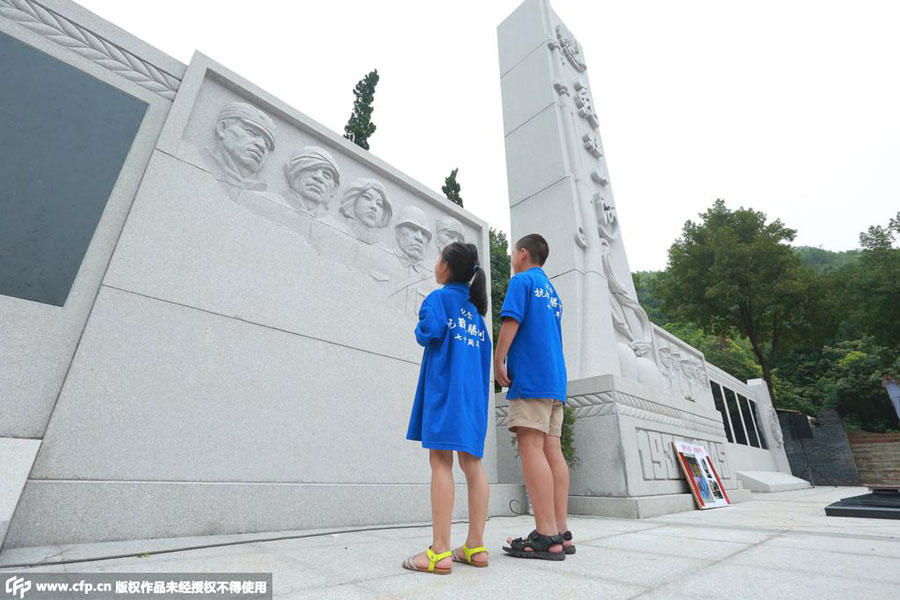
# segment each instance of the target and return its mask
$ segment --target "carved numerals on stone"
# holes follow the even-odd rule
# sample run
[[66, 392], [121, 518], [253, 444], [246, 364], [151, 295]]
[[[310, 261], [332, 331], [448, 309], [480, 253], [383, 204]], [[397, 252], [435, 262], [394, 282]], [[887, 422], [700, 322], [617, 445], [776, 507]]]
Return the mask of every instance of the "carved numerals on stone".
[[618, 237], [619, 233], [619, 229], [616, 210], [614, 204], [607, 198], [603, 192], [598, 192], [594, 194], [593, 200], [598, 222], [598, 228], [602, 236], [608, 239], [614, 239]]
[[588, 121], [593, 129], [599, 128], [599, 121], [595, 111], [594, 105], [590, 90], [583, 81], [579, 79], [574, 84], [576, 92], [574, 99], [575, 103], [578, 108], [578, 112], [580, 116]]
[[679, 479], [682, 475], [676, 462], [672, 447], [673, 435], [652, 431], [638, 429], [636, 432], [643, 476], [644, 480], [658, 480]]
[[[640, 429], [636, 430], [638, 451], [641, 464], [643, 479], [647, 481], [654, 481], [682, 479], [683, 475], [677, 463], [673, 449], [672, 442], [675, 436], [662, 432]], [[679, 437], [679, 439], [701, 446], [705, 448], [719, 476], [723, 481], [730, 480], [732, 476], [727, 461], [723, 443], [701, 440], [689, 440]]]

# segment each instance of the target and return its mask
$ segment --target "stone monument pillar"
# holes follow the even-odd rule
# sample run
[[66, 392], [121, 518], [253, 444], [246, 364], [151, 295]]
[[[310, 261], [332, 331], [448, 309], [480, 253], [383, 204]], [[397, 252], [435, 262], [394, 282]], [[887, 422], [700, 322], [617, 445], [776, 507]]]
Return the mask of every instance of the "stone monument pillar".
[[[549, 240], [550, 256], [545, 268], [564, 302], [563, 332], [564, 350], [570, 379], [568, 404], [577, 408], [576, 449], [583, 466], [574, 472], [572, 505], [593, 513], [641, 516], [690, 508], [691, 504], [671, 450], [671, 439], [691, 440], [706, 446], [728, 488], [737, 485], [725, 456], [725, 432], [714, 405], [702, 353], [651, 324], [635, 293], [599, 131], [599, 120], [584, 53], [575, 36], [551, 9], [548, 0], [525, 0], [498, 28], [500, 65], [512, 240], [536, 231]], [[498, 426], [505, 428], [505, 401], [498, 401]]]

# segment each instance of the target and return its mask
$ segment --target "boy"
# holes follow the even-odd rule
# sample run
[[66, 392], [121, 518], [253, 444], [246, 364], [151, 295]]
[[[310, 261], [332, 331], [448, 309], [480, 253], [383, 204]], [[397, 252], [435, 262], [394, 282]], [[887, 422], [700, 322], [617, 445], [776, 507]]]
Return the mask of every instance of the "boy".
[[575, 552], [567, 526], [567, 499], [569, 487], [569, 470], [561, 450], [560, 439], [567, 388], [567, 378], [562, 346], [561, 327], [562, 305], [555, 289], [541, 268], [549, 255], [549, 247], [545, 239], [537, 234], [529, 234], [516, 242], [512, 256], [512, 264], [515, 275], [511, 278], [501, 312], [502, 324], [495, 352], [495, 377], [501, 386], [508, 387], [509, 413], [508, 430], [516, 434], [526, 485], [535, 517], [536, 529], [525, 538], [508, 539], [504, 551], [515, 557], [560, 560]]

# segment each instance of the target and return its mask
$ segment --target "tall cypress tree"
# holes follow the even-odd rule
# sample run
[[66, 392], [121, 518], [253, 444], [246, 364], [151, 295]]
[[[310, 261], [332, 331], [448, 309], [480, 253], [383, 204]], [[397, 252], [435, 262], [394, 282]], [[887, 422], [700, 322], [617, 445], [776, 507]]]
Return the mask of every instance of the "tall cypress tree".
[[359, 146], [367, 150], [369, 149], [368, 139], [376, 131], [376, 126], [371, 120], [375, 90], [379, 77], [377, 69], [369, 73], [357, 83], [353, 91], [355, 98], [352, 113], [345, 127], [344, 137]]
[[451, 201], [462, 207], [463, 205], [463, 200], [460, 195], [461, 188], [456, 178], [458, 172], [458, 168], [454, 168], [448, 177], [445, 178], [445, 185], [441, 188], [446, 197]]

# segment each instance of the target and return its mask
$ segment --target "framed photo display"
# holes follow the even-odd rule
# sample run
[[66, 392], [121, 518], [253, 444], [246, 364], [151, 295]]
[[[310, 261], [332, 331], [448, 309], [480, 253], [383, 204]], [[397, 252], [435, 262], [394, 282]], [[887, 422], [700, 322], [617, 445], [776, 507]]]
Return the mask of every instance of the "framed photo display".
[[677, 460], [686, 479], [699, 510], [728, 506], [730, 502], [724, 487], [704, 447], [695, 444], [674, 440], [673, 445]]

